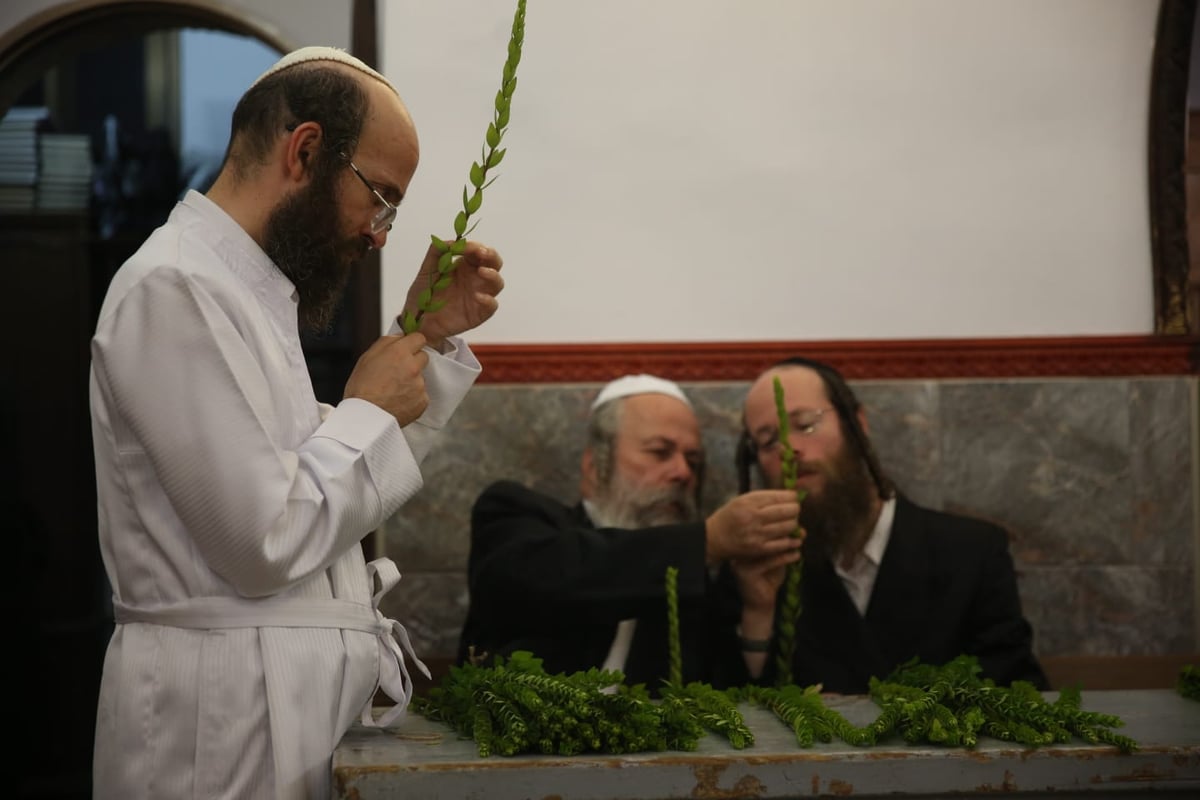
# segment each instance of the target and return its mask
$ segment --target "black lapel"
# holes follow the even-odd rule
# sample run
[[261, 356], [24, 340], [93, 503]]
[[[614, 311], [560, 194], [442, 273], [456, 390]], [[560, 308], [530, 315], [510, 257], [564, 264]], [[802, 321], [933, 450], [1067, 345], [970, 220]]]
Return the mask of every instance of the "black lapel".
[[879, 568], [866, 616], [867, 625], [887, 664], [898, 664], [920, 650], [920, 632], [930, 621], [939, 618], [930, 607], [929, 543], [922, 510], [898, 495], [891, 534]]
[[648, 690], [657, 691], [660, 680], [668, 677], [667, 673], [668, 655], [668, 638], [665, 624], [655, 624], [656, 620], [645, 618], [638, 618], [628, 656], [625, 670], [628, 684], [645, 683]]
[[[868, 625], [853, 603], [842, 581], [828, 560], [822, 559], [806, 563], [804, 578], [804, 607], [801, 611], [801, 628], [807, 635], [798, 643], [796, 657], [798, 682], [825, 682], [828, 691], [849, 691], [844, 687], [857, 686], [864, 692], [869, 676], [877, 673], [885, 662]], [[803, 666], [807, 660], [815, 671], [807, 676]], [[806, 660], [805, 651], [811, 652], [816, 658]]]
[[571, 509], [574, 519], [581, 525], [590, 528], [595, 528], [594, 524], [586, 512], [581, 500]]

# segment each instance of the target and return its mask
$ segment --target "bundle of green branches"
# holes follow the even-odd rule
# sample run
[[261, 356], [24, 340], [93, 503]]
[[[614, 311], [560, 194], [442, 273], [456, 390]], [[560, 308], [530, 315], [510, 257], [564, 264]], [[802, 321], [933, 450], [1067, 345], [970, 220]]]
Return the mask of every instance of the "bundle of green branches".
[[855, 727], [838, 712], [825, 705], [818, 686], [801, 687], [796, 685], [788, 685], [769, 687], [753, 685], [749, 685], [730, 690], [729, 695], [735, 701], [747, 701], [768, 709], [792, 729], [798, 745], [805, 748], [810, 747], [817, 741], [830, 743], [835, 737], [853, 745], [864, 745], [873, 743], [861, 729]]
[[541, 659], [526, 651], [514, 652], [507, 660], [497, 656], [488, 667], [470, 663], [453, 667], [437, 688], [413, 700], [413, 709], [430, 719], [444, 721], [465, 737], [475, 739], [480, 757], [529, 753], [571, 755], [590, 751], [617, 754], [647, 751], [694, 750], [706, 730], [724, 736], [736, 750], [753, 744], [754, 738], [730, 696], [703, 682], [682, 683], [676, 567], [668, 567], [666, 573], [669, 677], [660, 688], [660, 701], [652, 701], [643, 684], [625, 685], [623, 672], [592, 669], [584, 672], [548, 674]]
[[691, 682], [683, 686], [668, 684], [659, 690], [664, 701], [676, 702], [692, 721], [710, 732], [726, 738], [732, 747], [739, 750], [754, 744], [754, 736], [737, 707], [736, 701], [729, 693], [715, 689], [709, 683]]
[[907, 743], [975, 748], [980, 734], [1033, 747], [1068, 742], [1076, 736], [1092, 744], [1110, 744], [1127, 753], [1137, 749], [1136, 741], [1112, 731], [1124, 723], [1116, 716], [1081, 710], [1079, 687], [1062, 690], [1055, 702], [1048, 702], [1032, 684], [1020, 680], [1005, 688], [979, 676], [980, 668], [976, 657], [963, 655], [939, 667], [911, 660], [883, 680], [871, 678], [870, 695], [881, 710], [874, 723], [855, 728], [840, 713], [824, 704], [817, 687], [744, 687], [734, 695], [766, 707], [794, 730], [799, 746], [808, 747], [816, 741], [829, 742], [835, 737], [853, 746], [871, 746], [898, 733]]
[[1188, 699], [1200, 701], [1200, 667], [1190, 664], [1182, 666], [1177, 683], [1177, 689], [1180, 695]]
[[[412, 707], [427, 718], [447, 723], [466, 738], [475, 739], [480, 757], [496, 754], [507, 756], [529, 753], [568, 755], [592, 752], [618, 754], [647, 751], [694, 750], [705, 731], [685, 699], [668, 696], [658, 703], [652, 702], [643, 685], [625, 686], [622, 672], [592, 669], [585, 672], [549, 674], [543, 669], [542, 660], [525, 651], [515, 652], [507, 659], [497, 656], [489, 667], [470, 664], [452, 667], [448, 675], [424, 697], [414, 698]], [[602, 691], [615, 686], [616, 692]]]
[[881, 714], [868, 729], [876, 741], [897, 731], [908, 742], [975, 747], [980, 734], [1033, 747], [1070, 742], [1074, 736], [1093, 744], [1109, 744], [1127, 753], [1137, 749], [1137, 742], [1112, 730], [1124, 724], [1117, 716], [1082, 710], [1079, 686], [1063, 689], [1055, 701], [1047, 701], [1032, 683], [1017, 680], [1005, 688], [979, 676], [980, 668], [977, 657], [962, 655], [942, 666], [933, 666], [913, 660], [898, 668], [885, 680], [871, 679], [870, 695], [881, 708]]
[[[706, 731], [725, 737], [736, 750], [753, 745], [754, 737], [736, 706], [745, 700], [770, 710], [793, 730], [799, 747], [837, 739], [854, 746], [872, 746], [898, 733], [907, 743], [975, 748], [980, 734], [1033, 747], [1068, 742], [1076, 736], [1092, 744], [1109, 744], [1129, 753], [1138, 748], [1134, 739], [1113, 732], [1124, 723], [1116, 716], [1082, 710], [1079, 687], [1067, 688], [1051, 703], [1031, 684], [1020, 680], [1005, 688], [981, 677], [977, 657], [964, 655], [938, 667], [912, 659], [883, 680], [871, 678], [870, 695], [881, 711], [872, 723], [858, 728], [824, 702], [819, 686], [748, 686], [722, 691], [700, 681], [683, 684], [676, 568], [667, 567], [664, 581], [668, 622], [668, 678], [660, 689], [661, 702], [652, 702], [643, 684], [625, 686], [623, 672], [592, 669], [585, 672], [547, 674], [540, 659], [525, 650], [493, 659], [491, 667], [470, 663], [452, 668], [440, 686], [413, 701], [413, 709], [431, 719], [443, 721], [477, 744], [480, 757], [529, 753], [572, 755], [590, 751], [615, 754], [668, 750], [693, 750]], [[1189, 666], [1181, 677], [1179, 690], [1200, 699], [1200, 670]]]
[[665, 587], [668, 621], [668, 679], [660, 691], [662, 697], [678, 704], [695, 722], [710, 731], [725, 737], [736, 750], [753, 744], [754, 738], [732, 698], [726, 693], [715, 689], [709, 684], [701, 682], [691, 682], [684, 685], [682, 679], [682, 660], [680, 642], [680, 626], [677, 589], [678, 568], [668, 566], [665, 573]]

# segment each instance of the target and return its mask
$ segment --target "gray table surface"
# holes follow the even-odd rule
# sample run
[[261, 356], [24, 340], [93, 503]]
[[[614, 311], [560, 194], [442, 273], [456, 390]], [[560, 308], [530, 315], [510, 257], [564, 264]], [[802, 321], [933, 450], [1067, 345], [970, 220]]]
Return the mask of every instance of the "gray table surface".
[[[1200, 799], [1200, 702], [1184, 699], [1173, 690], [1084, 691], [1083, 709], [1118, 715], [1126, 723], [1118, 732], [1136, 739], [1141, 749], [1131, 754], [1079, 741], [1033, 749], [982, 737], [976, 749], [905, 745], [898, 737], [866, 749], [835, 742], [800, 749], [789, 729], [768, 711], [746, 704], [739, 707], [756, 740], [753, 746], [737, 751], [723, 738], [708, 734], [694, 752], [670, 751], [621, 755], [478, 757], [475, 741], [460, 738], [451, 728], [414, 714], [392, 729], [351, 728], [333, 755], [333, 797], [360, 800], [379, 798], [489, 798], [570, 798], [574, 800], [613, 800], [617, 798], [787, 798], [829, 796], [875, 797], [884, 795], [910, 797], [997, 793], [1025, 797], [1075, 798], [1111, 792], [1127, 797], [1157, 797], [1169, 792]], [[826, 701], [858, 726], [875, 719], [879, 709], [866, 697], [832, 697]]]

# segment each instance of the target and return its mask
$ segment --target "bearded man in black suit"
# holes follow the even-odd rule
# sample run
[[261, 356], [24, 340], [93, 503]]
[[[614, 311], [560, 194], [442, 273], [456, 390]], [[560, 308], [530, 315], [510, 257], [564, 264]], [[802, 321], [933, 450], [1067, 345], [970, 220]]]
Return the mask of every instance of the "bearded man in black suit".
[[[800, 617], [796, 622], [792, 682], [799, 685], [821, 684], [827, 693], [866, 693], [871, 676], [882, 678], [912, 657], [937, 666], [965, 653], [978, 658], [982, 676], [1003, 685], [1022, 679], [1046, 689], [1047, 680], [1032, 650], [1032, 629], [1023, 615], [1006, 531], [989, 522], [921, 507], [897, 492], [883, 471], [869, 439], [865, 414], [843, 376], [827, 364], [797, 357], [770, 368], [753, 382], [744, 402], [745, 431], [738, 451], [741, 490], [749, 490], [754, 471], [768, 487], [782, 488], [781, 444], [773, 381], [780, 380], [797, 467], [797, 487], [806, 490], [799, 516], [805, 535]], [[757, 646], [744, 653], [745, 678], [771, 684], [776, 679], [770, 645], [780, 622], [777, 608], [786, 567], [763, 560], [738, 559], [731, 562], [743, 639]]]

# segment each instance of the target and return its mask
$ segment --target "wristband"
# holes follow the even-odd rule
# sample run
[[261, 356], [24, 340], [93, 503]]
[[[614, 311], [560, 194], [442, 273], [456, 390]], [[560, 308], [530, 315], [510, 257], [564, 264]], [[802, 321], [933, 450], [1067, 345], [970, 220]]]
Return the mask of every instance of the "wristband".
[[752, 639], [742, 636], [739, 627], [737, 637], [740, 647], [743, 652], [769, 652], [771, 644], [771, 639]]

